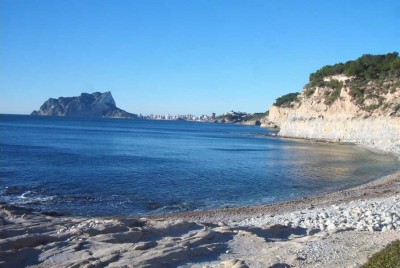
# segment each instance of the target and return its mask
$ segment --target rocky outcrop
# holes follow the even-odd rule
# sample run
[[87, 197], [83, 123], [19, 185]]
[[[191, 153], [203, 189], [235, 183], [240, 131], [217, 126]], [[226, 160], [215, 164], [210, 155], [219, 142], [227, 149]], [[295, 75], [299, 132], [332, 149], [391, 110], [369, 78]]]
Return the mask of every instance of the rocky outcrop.
[[273, 122], [272, 123], [269, 119], [269, 115], [267, 115], [263, 117], [260, 120], [260, 127], [265, 128], [267, 128], [276, 130], [278, 129], [278, 125]]
[[248, 113], [242, 112], [230, 111], [218, 116], [217, 117], [215, 121], [215, 122], [222, 123], [236, 123], [249, 126], [257, 126], [261, 125], [263, 121], [264, 121], [268, 114], [268, 112], [262, 113]]
[[[323, 140], [337, 142], [349, 142], [363, 145], [395, 154], [400, 156], [400, 83], [398, 78], [383, 79], [366, 81], [361, 91], [366, 93], [362, 96], [353, 94], [357, 83], [351, 82], [356, 77], [350, 77], [342, 74], [323, 78], [326, 85], [311, 88], [306, 86], [301, 94], [294, 100], [279, 107], [274, 105], [270, 108], [269, 121], [278, 125], [280, 129], [278, 136]], [[334, 89], [328, 86], [333, 79], [342, 86]]]
[[58, 116], [81, 117], [94, 117], [117, 118], [136, 118], [137, 115], [129, 113], [117, 107], [110, 91], [102, 93], [96, 92], [91, 94], [83, 93], [79, 96], [75, 97], [61, 97], [57, 99], [51, 98], [46, 101], [40, 108], [38, 111], [33, 111], [30, 115], [51, 116]]
[[250, 119], [252, 120], [248, 120], [240, 122], [240, 124], [248, 126], [256, 126], [261, 125], [261, 123], [259, 119]]

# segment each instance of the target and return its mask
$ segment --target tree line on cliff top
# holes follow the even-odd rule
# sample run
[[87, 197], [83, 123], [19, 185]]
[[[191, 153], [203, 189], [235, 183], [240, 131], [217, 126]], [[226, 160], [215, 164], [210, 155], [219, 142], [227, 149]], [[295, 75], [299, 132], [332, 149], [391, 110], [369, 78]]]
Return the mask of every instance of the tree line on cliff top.
[[324, 86], [324, 82], [323, 78], [325, 77], [342, 74], [364, 80], [384, 79], [392, 77], [399, 78], [400, 76], [400, 58], [398, 52], [394, 52], [383, 55], [376, 55], [366, 54], [354, 61], [348, 61], [345, 63], [340, 63], [332, 65], [326, 65], [314, 73], [310, 74], [309, 82], [307, 86], [309, 87], [318, 86]]
[[[315, 87], [324, 87], [332, 89], [325, 92], [325, 104], [330, 105], [338, 99], [344, 83], [334, 79], [328, 81], [324, 81], [325, 77], [342, 74], [353, 78], [350, 84], [351, 89], [349, 93], [357, 103], [363, 108], [363, 102], [368, 95], [380, 93], [381, 91], [384, 93], [394, 90], [399, 86], [400, 70], [400, 60], [399, 53], [395, 52], [382, 55], [376, 55], [366, 54], [353, 61], [348, 61], [344, 63], [339, 63], [332, 65], [327, 65], [318, 70], [314, 73], [310, 74], [309, 82], [305, 87], [305, 94], [307, 98], [315, 92]], [[298, 101], [299, 92], [284, 95], [276, 99], [275, 106], [282, 107], [291, 107], [293, 102]], [[384, 86], [382, 82], [386, 79], [391, 79], [398, 81], [390, 86]], [[372, 80], [377, 81], [377, 88], [368, 88], [367, 83]]]

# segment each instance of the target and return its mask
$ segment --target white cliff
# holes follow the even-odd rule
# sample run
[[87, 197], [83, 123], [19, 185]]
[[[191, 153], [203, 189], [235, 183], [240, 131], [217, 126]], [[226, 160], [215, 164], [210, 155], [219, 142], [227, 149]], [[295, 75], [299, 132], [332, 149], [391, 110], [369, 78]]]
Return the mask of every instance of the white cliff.
[[[400, 87], [399, 80], [393, 79], [387, 79], [383, 81], [369, 81], [366, 86], [366, 90], [373, 93], [364, 95], [360, 101], [352, 95], [353, 77], [339, 76], [324, 77], [325, 83], [333, 80], [342, 81], [343, 85], [341, 89], [337, 89], [338, 97], [331, 103], [326, 102], [334, 90], [326, 86], [311, 88], [306, 86], [296, 100], [287, 105], [279, 107], [274, 105], [270, 108], [269, 121], [278, 125], [280, 129], [278, 136], [323, 140], [337, 142], [348, 142], [360, 144], [400, 156]], [[389, 90], [378, 90], [384, 86]]]

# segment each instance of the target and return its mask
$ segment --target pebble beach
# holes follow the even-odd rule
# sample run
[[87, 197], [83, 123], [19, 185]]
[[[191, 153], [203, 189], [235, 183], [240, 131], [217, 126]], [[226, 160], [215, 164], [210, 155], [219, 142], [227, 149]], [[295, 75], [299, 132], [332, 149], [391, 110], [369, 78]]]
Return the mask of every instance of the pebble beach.
[[35, 211], [5, 205], [1, 205], [0, 248], [0, 263], [2, 267], [236, 267], [360, 267], [371, 255], [385, 247], [389, 243], [400, 238], [400, 173], [395, 173], [361, 186], [317, 197], [308, 198], [266, 206], [244, 207], [211, 211], [161, 215], [141, 218], [128, 217], [91, 218], [62, 216], [55, 214], [45, 214]]

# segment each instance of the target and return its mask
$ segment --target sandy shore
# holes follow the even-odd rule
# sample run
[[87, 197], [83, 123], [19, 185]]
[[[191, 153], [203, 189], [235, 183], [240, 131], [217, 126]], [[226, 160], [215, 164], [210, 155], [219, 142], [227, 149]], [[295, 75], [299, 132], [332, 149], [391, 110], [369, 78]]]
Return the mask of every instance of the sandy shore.
[[0, 267], [199, 267], [358, 267], [372, 255], [393, 240], [400, 239], [400, 172], [361, 186], [322, 196], [271, 205], [236, 208], [204, 212], [165, 215], [142, 218], [126, 217], [98, 218], [84, 218], [47, 215], [25, 209], [4, 205], [0, 206]]

